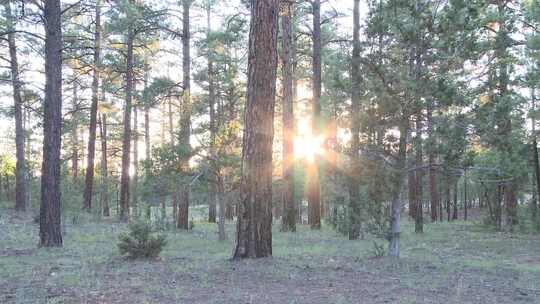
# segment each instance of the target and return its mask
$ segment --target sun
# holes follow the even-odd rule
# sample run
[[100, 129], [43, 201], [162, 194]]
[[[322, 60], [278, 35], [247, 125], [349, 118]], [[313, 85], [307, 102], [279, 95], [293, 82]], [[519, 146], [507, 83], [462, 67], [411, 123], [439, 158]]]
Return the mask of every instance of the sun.
[[320, 137], [309, 136], [307, 137], [295, 137], [295, 144], [294, 148], [295, 158], [300, 159], [305, 159], [311, 162], [315, 160], [315, 155], [322, 155], [324, 152], [322, 145], [323, 145], [323, 139]]
[[324, 142], [324, 137], [320, 136], [313, 136], [310, 125], [309, 120], [305, 118], [299, 120], [297, 127], [297, 134], [294, 140], [294, 154], [296, 159], [304, 159], [312, 163], [315, 159], [315, 156], [324, 154], [324, 150], [323, 146]]

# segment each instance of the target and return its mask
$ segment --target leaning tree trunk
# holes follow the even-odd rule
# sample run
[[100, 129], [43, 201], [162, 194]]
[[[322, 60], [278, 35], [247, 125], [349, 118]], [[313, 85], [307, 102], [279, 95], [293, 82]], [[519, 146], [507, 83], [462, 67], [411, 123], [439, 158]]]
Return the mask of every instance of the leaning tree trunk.
[[49, 247], [58, 247], [62, 246], [60, 191], [61, 169], [60, 157], [61, 149], [62, 119], [62, 48], [61, 7], [60, 0], [47, 0], [44, 5], [45, 31], [45, 76], [46, 80], [45, 89], [43, 132], [43, 157], [41, 175], [41, 194], [40, 217], [40, 246]]
[[247, 97], [244, 120], [244, 129], [242, 159], [242, 167], [241, 196], [239, 204], [235, 247], [233, 259], [266, 257], [272, 255], [272, 158], [274, 130], [273, 125], [276, 87], [278, 14], [279, 14], [279, 0], [252, 0], [251, 5], [251, 20], [249, 40], [248, 74]]
[[[313, 88], [312, 109], [312, 133], [314, 137], [320, 136], [321, 112], [321, 107], [320, 102], [322, 86], [322, 78], [321, 55], [322, 48], [321, 35], [321, 24], [320, 20], [321, 16], [320, 12], [321, 0], [312, 0], [313, 16], [313, 56], [312, 60], [313, 70], [312, 84]], [[312, 229], [320, 229], [321, 225], [320, 212], [321, 201], [320, 188], [320, 176], [321, 174], [319, 157], [316, 155], [313, 162], [309, 162], [307, 171], [308, 175], [307, 179], [308, 197], [308, 221]]]
[[351, 166], [350, 173], [348, 179], [349, 203], [350, 224], [349, 239], [354, 240], [358, 239], [360, 235], [360, 230], [361, 220], [359, 183], [360, 169], [359, 153], [360, 145], [360, 120], [359, 118], [361, 89], [360, 60], [361, 45], [360, 44], [360, 0], [354, 0], [353, 19], [353, 43], [352, 66], [351, 80], [352, 84], [351, 89], [351, 107], [350, 120], [351, 142], [351, 152], [350, 156]]
[[[191, 92], [190, 77], [191, 67], [190, 44], [190, 8], [192, 0], [183, 0], [183, 31], [182, 35], [183, 53], [183, 83], [184, 87], [183, 98], [180, 136], [180, 140], [179, 144], [185, 147], [185, 155], [181, 156], [182, 161], [181, 168], [183, 174], [187, 175], [189, 171], [189, 163], [191, 151], [190, 147], [191, 121]], [[181, 187], [179, 198], [179, 207], [177, 221], [177, 228], [182, 229], [189, 229], [189, 212], [190, 190], [190, 185], [188, 181], [184, 186]]]
[[292, 40], [292, 23], [291, 21], [293, 6], [292, 2], [284, 2], [282, 5], [284, 8], [281, 15], [282, 35], [282, 71], [283, 75], [282, 84], [283, 90], [282, 103], [283, 101], [282, 110], [283, 115], [282, 119], [283, 125], [283, 164], [282, 168], [283, 180], [282, 199], [283, 209], [282, 224], [281, 231], [296, 231], [296, 208], [294, 200], [294, 127], [293, 81], [292, 58], [291, 54]]
[[97, 118], [99, 84], [100, 73], [99, 75], [101, 52], [101, 1], [97, 0], [95, 7], [95, 23], [94, 46], [93, 71], [92, 92], [92, 98], [90, 114], [90, 124], [88, 144], [87, 166], [85, 180], [85, 187], [83, 197], [83, 208], [90, 212], [92, 205], [93, 186], [94, 180], [94, 170], [95, 150], [96, 140]]
[[23, 101], [21, 95], [21, 88], [22, 84], [20, 80], [16, 42], [15, 37], [15, 20], [11, 12], [11, 6], [10, 1], [4, 1], [5, 12], [8, 28], [8, 43], [10, 58], [10, 67], [14, 104], [15, 128], [16, 158], [16, 173], [15, 196], [15, 209], [18, 211], [25, 211], [28, 204], [28, 195], [27, 197], [28, 186], [27, 171], [25, 157], [25, 137], [24, 133], [22, 109]]
[[133, 86], [134, 48], [134, 35], [132, 29], [129, 29], [127, 36], [127, 49], [126, 72], [126, 78], [125, 91], [126, 95], [125, 99], [123, 123], [122, 156], [122, 160], [120, 192], [120, 219], [126, 223], [129, 219], [130, 183], [129, 171], [130, 163], [131, 139], [131, 122], [132, 102]]

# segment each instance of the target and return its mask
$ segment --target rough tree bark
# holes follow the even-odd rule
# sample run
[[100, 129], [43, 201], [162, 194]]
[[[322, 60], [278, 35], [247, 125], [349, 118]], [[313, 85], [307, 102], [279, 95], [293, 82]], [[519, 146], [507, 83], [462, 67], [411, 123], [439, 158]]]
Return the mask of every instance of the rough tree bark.
[[[184, 87], [183, 98], [180, 136], [180, 140], [179, 144], [185, 147], [185, 153], [187, 154], [182, 156], [182, 162], [181, 167], [182, 173], [187, 175], [189, 171], [189, 163], [191, 151], [190, 145], [191, 123], [191, 90], [190, 77], [191, 67], [190, 44], [190, 7], [193, 0], [183, 0], [183, 16], [182, 20], [183, 26], [182, 36], [183, 52], [183, 83]], [[176, 224], [178, 229], [189, 229], [189, 212], [190, 190], [190, 186], [187, 182], [180, 190], [179, 205], [178, 215]]]
[[247, 97], [244, 120], [245, 124], [243, 140], [241, 195], [239, 204], [235, 247], [233, 259], [266, 257], [272, 255], [272, 151], [274, 132], [273, 124], [276, 88], [278, 15], [279, 7], [279, 0], [252, 0], [251, 5], [251, 20], [249, 40], [248, 74]]
[[43, 153], [41, 185], [40, 226], [40, 246], [47, 247], [60, 247], [62, 244], [60, 192], [60, 165], [62, 117], [62, 40], [61, 17], [61, 7], [60, 0], [47, 0], [44, 5], [45, 47], [45, 74], [46, 80], [45, 87], [43, 145]]
[[[321, 33], [321, 14], [320, 12], [321, 0], [314, 0], [311, 2], [313, 11], [313, 52], [312, 65], [313, 71], [312, 84], [313, 88], [312, 109], [312, 133], [315, 138], [321, 134], [320, 130], [321, 118], [321, 107], [320, 102], [322, 86], [322, 78], [321, 55], [322, 50]], [[312, 229], [320, 229], [321, 225], [320, 210], [321, 205], [320, 188], [320, 174], [321, 174], [319, 157], [316, 155], [313, 162], [308, 163], [307, 177], [308, 199], [308, 221]]]
[[217, 195], [213, 198], [216, 200], [216, 204], [219, 208], [218, 221], [219, 219], [218, 228], [218, 237], [220, 241], [223, 241], [227, 239], [227, 237], [225, 229], [225, 204], [224, 195], [225, 197], [223, 179], [220, 172], [219, 174], [218, 172], [217, 181]]
[[10, 57], [10, 69], [13, 93], [14, 106], [15, 128], [16, 158], [16, 172], [15, 195], [15, 209], [18, 211], [25, 211], [28, 204], [28, 195], [27, 197], [28, 185], [27, 172], [25, 156], [25, 139], [23, 123], [23, 114], [22, 110], [23, 102], [21, 95], [22, 82], [20, 80], [16, 41], [15, 37], [16, 23], [15, 19], [11, 11], [11, 1], [5, 1], [4, 3], [6, 22], [7, 20], [8, 33], [7, 37]]
[[282, 170], [283, 180], [282, 199], [283, 209], [282, 224], [281, 231], [296, 231], [296, 208], [294, 198], [295, 184], [294, 177], [294, 115], [293, 92], [293, 77], [291, 49], [292, 49], [292, 17], [293, 3], [285, 0], [281, 2], [282, 52], [282, 85], [283, 89], [282, 103], [283, 142], [283, 161]]
[[360, 65], [360, 54], [361, 50], [360, 39], [360, 0], [354, 0], [353, 17], [353, 48], [351, 68], [351, 99], [350, 120], [351, 142], [351, 153], [350, 157], [351, 167], [348, 179], [349, 203], [350, 224], [349, 239], [354, 240], [358, 239], [360, 235], [360, 226], [361, 224], [359, 183], [360, 167], [359, 157], [360, 141], [360, 121], [358, 116], [360, 109], [361, 84]]
[[132, 110], [133, 78], [134, 56], [134, 34], [132, 28], [128, 29], [126, 45], [127, 49], [126, 67], [125, 98], [123, 125], [122, 152], [122, 162], [120, 188], [120, 219], [125, 222], [129, 221], [130, 205], [129, 207], [130, 199], [130, 182], [129, 171], [130, 163], [131, 141], [131, 114]]
[[88, 145], [87, 165], [85, 179], [85, 187], [83, 197], [83, 208], [90, 212], [92, 207], [92, 201], [94, 177], [94, 169], [95, 151], [96, 139], [97, 117], [99, 86], [100, 71], [99, 71], [101, 59], [101, 1], [97, 0], [95, 6], [95, 26], [94, 41], [93, 70], [92, 93], [92, 99], [90, 113], [90, 123]]

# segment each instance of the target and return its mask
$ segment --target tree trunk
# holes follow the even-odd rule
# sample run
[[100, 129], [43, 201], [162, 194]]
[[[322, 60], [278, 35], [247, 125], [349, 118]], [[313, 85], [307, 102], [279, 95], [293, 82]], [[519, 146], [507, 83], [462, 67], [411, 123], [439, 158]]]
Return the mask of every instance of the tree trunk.
[[446, 199], [445, 203], [446, 205], [447, 221], [449, 222], [451, 218], [450, 204], [451, 202], [451, 192], [450, 185], [451, 183], [450, 178], [451, 177], [447, 176], [445, 188], [446, 194]]
[[[498, 75], [498, 82], [499, 96], [497, 106], [502, 109], [497, 111], [505, 111], [502, 113], [498, 113], [499, 117], [497, 122], [498, 130], [498, 136], [502, 137], [503, 139], [497, 148], [503, 154], [504, 158], [511, 159], [515, 150], [509, 140], [512, 136], [512, 125], [511, 114], [512, 108], [508, 107], [506, 99], [510, 98], [510, 93], [508, 89], [510, 80], [508, 73], [508, 49], [512, 40], [510, 36], [506, 18], [508, 7], [507, 2], [502, 0], [497, 0], [496, 2], [498, 9], [498, 23], [500, 27], [497, 32], [496, 43], [495, 56], [497, 60], [499, 74]], [[515, 181], [510, 181], [504, 187], [504, 201], [506, 212], [506, 220], [509, 230], [518, 223], [517, 212], [517, 200], [515, 191], [516, 185]]]
[[189, 228], [189, 209], [188, 211], [189, 205], [188, 206], [190, 192], [189, 191], [189, 186], [186, 185], [181, 188], [179, 192], [179, 201], [177, 214], [177, 218], [176, 227], [180, 229], [188, 230]]
[[274, 130], [273, 125], [276, 87], [278, 18], [279, 10], [279, 0], [252, 0], [251, 5], [251, 20], [249, 40], [248, 75], [247, 96], [244, 120], [244, 129], [242, 159], [242, 168], [241, 195], [239, 204], [235, 247], [233, 259], [266, 257], [272, 255], [272, 159]]
[[72, 102], [73, 106], [72, 123], [71, 137], [72, 151], [71, 162], [72, 160], [72, 176], [74, 181], [76, 181], [78, 177], [78, 172], [79, 170], [78, 165], [80, 156], [79, 155], [79, 135], [78, 131], [79, 125], [78, 108], [78, 87], [76, 79], [73, 79], [73, 97]]
[[41, 183], [40, 228], [40, 246], [49, 247], [58, 247], [62, 246], [60, 191], [60, 181], [61, 177], [60, 170], [61, 137], [62, 131], [62, 40], [61, 17], [61, 7], [60, 0], [49, 0], [44, 3], [45, 35], [45, 72], [46, 82], [45, 86], [43, 155]]
[[283, 101], [282, 110], [283, 115], [282, 119], [283, 125], [283, 155], [282, 170], [283, 180], [282, 199], [283, 209], [282, 224], [281, 231], [296, 231], [296, 208], [294, 198], [295, 184], [294, 175], [294, 115], [293, 92], [293, 77], [291, 49], [292, 49], [292, 18], [293, 4], [289, 2], [282, 3], [283, 11], [281, 16], [282, 36], [282, 84], [283, 90], [282, 103]]
[[27, 194], [28, 190], [28, 181], [25, 154], [25, 140], [22, 111], [23, 101], [21, 95], [21, 90], [22, 84], [20, 80], [16, 41], [15, 36], [16, 22], [11, 12], [11, 6], [10, 1], [5, 1], [4, 4], [8, 30], [8, 43], [10, 58], [10, 67], [14, 105], [15, 127], [16, 159], [15, 210], [20, 211], [25, 211], [28, 204], [28, 198]]
[[220, 173], [218, 173], [217, 182], [217, 194], [215, 197], [216, 201], [215, 204], [219, 207], [218, 224], [218, 237], [219, 241], [223, 241], [227, 239], [225, 228], [225, 212], [224, 189], [223, 180]]
[[422, 135], [422, 129], [423, 127], [421, 115], [418, 115], [416, 123], [416, 134], [415, 138], [416, 154], [415, 166], [418, 168], [414, 171], [415, 173], [415, 214], [415, 233], [423, 233], [423, 168], [423, 158]]
[[88, 144], [87, 166], [85, 180], [85, 187], [83, 197], [83, 208], [90, 212], [92, 205], [93, 186], [94, 178], [94, 165], [96, 140], [97, 118], [98, 98], [100, 71], [99, 72], [101, 53], [101, 1], [97, 0], [95, 7], [95, 23], [94, 46], [93, 70], [92, 93], [92, 98], [90, 114], [90, 124]]
[[[416, 197], [416, 188], [417, 190], [416, 182], [415, 171], [411, 169], [407, 172], [408, 178], [408, 200], [409, 206], [408, 210], [409, 216], [410, 218], [415, 219], [416, 213], [415, 206], [417, 198]], [[414, 163], [414, 159], [412, 156], [412, 148], [409, 152], [410, 154], [409, 163], [409, 167], [413, 168], [414, 167], [415, 167]]]
[[[213, 60], [213, 51], [209, 44], [207, 57], [208, 63], [208, 94], [210, 122], [210, 131], [211, 141], [210, 145], [211, 155], [211, 161], [215, 170], [217, 171], [216, 138], [216, 119], [215, 106], [216, 102], [215, 97], [214, 69]], [[208, 221], [211, 223], [216, 223], [216, 208], [218, 200], [223, 201], [218, 196], [217, 174], [214, 178], [215, 179], [211, 184], [209, 204], [209, 208]], [[209, 3], [207, 10], [207, 43], [210, 44], [211, 24], [211, 6]]]
[[[189, 163], [191, 151], [190, 145], [191, 123], [191, 92], [190, 77], [191, 67], [190, 44], [190, 8], [192, 0], [183, 0], [183, 16], [182, 20], [183, 24], [182, 42], [183, 46], [183, 82], [184, 88], [182, 109], [180, 143], [178, 144], [185, 146], [186, 155], [181, 156], [182, 162], [181, 166], [183, 174], [187, 175], [189, 171]], [[189, 211], [190, 189], [189, 183], [186, 183], [186, 185], [180, 188], [179, 209], [177, 223], [177, 228], [182, 229], [189, 229]]]
[[[150, 129], [150, 105], [148, 100], [144, 105], [144, 129], [145, 135], [144, 139], [145, 143], [145, 160], [147, 161], [151, 159], [151, 152]], [[148, 79], [150, 71], [148, 64], [145, 65], [144, 84], [144, 88], [147, 89], [148, 87]]]
[[129, 221], [130, 207], [130, 179], [129, 175], [131, 144], [131, 119], [132, 105], [133, 83], [134, 51], [134, 36], [133, 31], [130, 27], [127, 34], [127, 47], [126, 70], [126, 78], [125, 91], [126, 95], [125, 99], [123, 123], [122, 154], [122, 162], [120, 188], [120, 219], [125, 222]]
[[[110, 212], [108, 194], [109, 187], [108, 184], [108, 170], [107, 147], [107, 129], [106, 114], [102, 114], [100, 124], [101, 151], [101, 188], [100, 198], [102, 211], [104, 216], [110, 216]], [[105, 94], [101, 95], [104, 97]], [[102, 101], [104, 101], [103, 97]]]
[[434, 169], [436, 156], [435, 155], [435, 142], [433, 126], [433, 103], [428, 101], [427, 110], [427, 118], [428, 140], [429, 144], [428, 151], [429, 177], [430, 206], [431, 212], [431, 218], [432, 222], [437, 221], [438, 205], [440, 204], [439, 199], [437, 187], [437, 174], [435, 168]]
[[458, 184], [459, 178], [456, 178], [456, 180], [454, 184], [453, 203], [453, 211], [452, 220], [457, 220], [458, 218]]
[[[538, 217], [538, 200], [540, 196], [540, 163], [539, 159], [538, 146], [536, 132], [536, 123], [534, 117], [531, 122], [531, 126], [533, 141], [532, 143], [534, 164], [534, 173], [536, 181], [535, 185], [536, 187], [536, 199], [532, 200], [531, 212], [533, 223], [537, 223], [540, 224]], [[533, 88], [531, 92], [532, 98], [532, 107], [534, 111], [536, 108], [536, 94]]]
[[393, 190], [391, 208], [389, 243], [389, 250], [388, 254], [390, 257], [399, 258], [400, 254], [400, 219], [402, 204], [402, 197], [403, 189], [405, 184], [404, 179], [407, 176], [405, 172], [406, 166], [406, 156], [407, 136], [409, 123], [407, 118], [403, 118], [400, 127], [399, 148], [398, 153], [397, 162], [393, 179], [394, 186]]
[[132, 203], [133, 213], [137, 216], [139, 215], [138, 211], [138, 162], [139, 164], [138, 157], [138, 143], [139, 139], [138, 126], [138, 113], [137, 106], [133, 106], [133, 117], [134, 115], [133, 124], [134, 122], [133, 129], [133, 163], [134, 171], [132, 181]]
[[[321, 119], [320, 115], [321, 109], [320, 100], [321, 96], [322, 82], [321, 52], [322, 52], [320, 12], [321, 0], [312, 0], [313, 16], [313, 60], [312, 64], [313, 72], [312, 84], [313, 88], [312, 109], [312, 136], [317, 137], [321, 134], [320, 129]], [[308, 163], [307, 177], [308, 199], [308, 221], [312, 229], [320, 229], [321, 225], [320, 214], [321, 201], [320, 192], [320, 177], [321, 173], [319, 156], [315, 155], [314, 161]]]
[[348, 179], [349, 203], [350, 226], [349, 237], [350, 240], [355, 240], [359, 238], [360, 234], [361, 217], [359, 184], [360, 166], [359, 156], [360, 142], [360, 121], [359, 117], [361, 92], [360, 57], [361, 48], [360, 41], [360, 0], [354, 0], [353, 17], [353, 46], [351, 78], [351, 99], [350, 120], [349, 124], [351, 133], [351, 152], [350, 156], [351, 166], [350, 173]]
[[468, 217], [468, 203], [467, 186], [467, 171], [465, 168], [464, 175], [464, 220], [467, 221]]
[[225, 202], [225, 218], [232, 221], [234, 219], [235, 209], [233, 202], [229, 201], [227, 202]]

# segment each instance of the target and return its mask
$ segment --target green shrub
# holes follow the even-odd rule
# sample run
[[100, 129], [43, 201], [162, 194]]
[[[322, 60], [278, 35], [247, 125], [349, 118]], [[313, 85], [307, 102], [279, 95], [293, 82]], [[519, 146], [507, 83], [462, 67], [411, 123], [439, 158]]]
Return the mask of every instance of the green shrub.
[[129, 224], [129, 231], [126, 233], [122, 233], [119, 237], [118, 247], [121, 255], [125, 255], [130, 258], [156, 258], [167, 243], [165, 235], [153, 233], [150, 224], [142, 221], [137, 221]]

